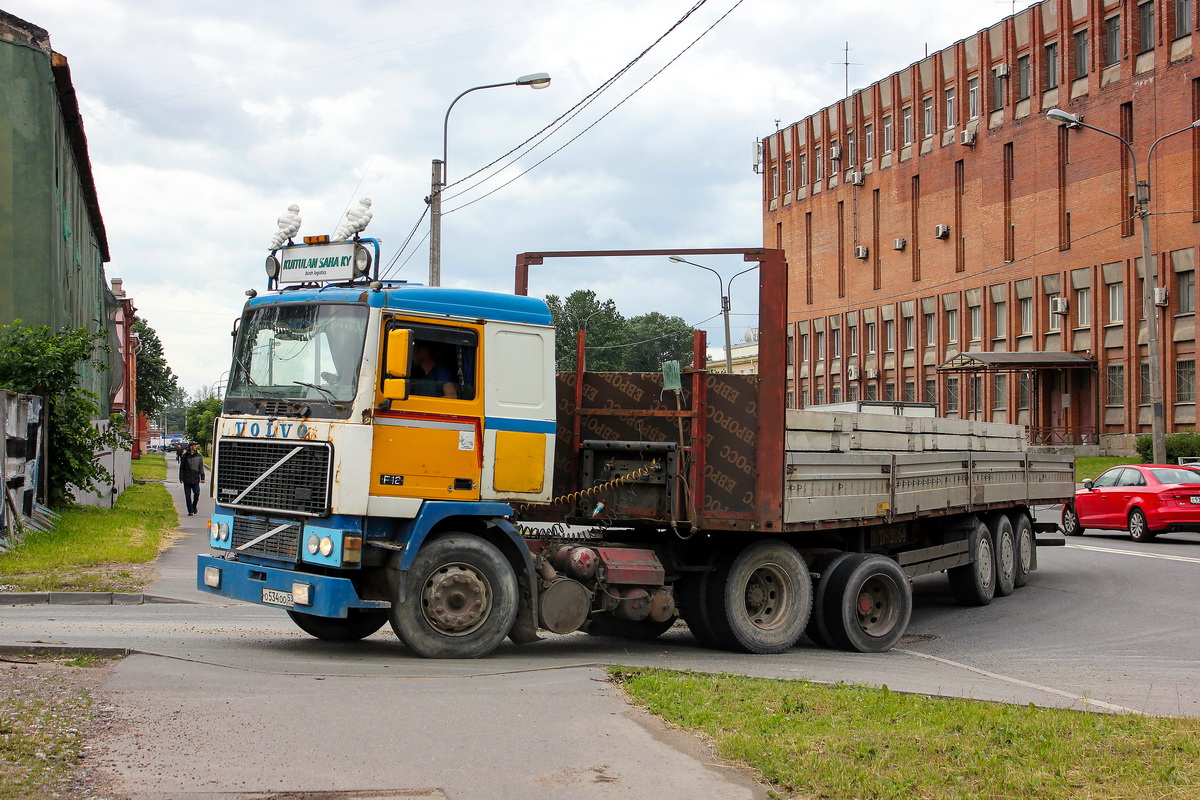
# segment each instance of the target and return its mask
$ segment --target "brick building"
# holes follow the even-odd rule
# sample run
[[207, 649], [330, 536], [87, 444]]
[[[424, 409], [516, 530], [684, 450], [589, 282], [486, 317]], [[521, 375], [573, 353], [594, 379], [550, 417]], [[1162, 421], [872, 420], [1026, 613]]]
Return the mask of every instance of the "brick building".
[[[790, 268], [789, 335], [793, 343], [792, 406], [856, 399], [937, 402], [944, 415], [1024, 423], [1036, 442], [1097, 445], [1107, 452], [1129, 452], [1135, 434], [1150, 431], [1147, 332], [1142, 305], [1142, 241], [1134, 196], [1134, 177], [1151, 182], [1150, 224], [1158, 284], [1168, 291], [1158, 313], [1167, 431], [1196, 426], [1195, 266], [1200, 217], [1200, 130], [1193, 128], [1150, 145], [1200, 119], [1200, 74], [1192, 53], [1197, 9], [1193, 0], [1043, 0], [763, 139], [764, 245], [785, 248]], [[1136, 162], [1119, 140], [1085, 128], [1058, 127], [1044, 115], [1056, 107], [1131, 142]]]

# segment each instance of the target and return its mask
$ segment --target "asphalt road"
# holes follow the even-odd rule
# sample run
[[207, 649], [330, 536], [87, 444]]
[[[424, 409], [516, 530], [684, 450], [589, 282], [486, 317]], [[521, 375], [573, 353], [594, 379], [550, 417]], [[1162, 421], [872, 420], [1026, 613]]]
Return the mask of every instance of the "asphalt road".
[[891, 689], [1051, 706], [1200, 717], [1200, 643], [1192, 633], [1189, 598], [1200, 566], [1200, 534], [1176, 534], [1142, 545], [1113, 532], [1068, 539], [1066, 547], [1039, 548], [1039, 566], [1026, 587], [981, 609], [956, 606], [943, 575], [918, 579], [909, 636], [889, 654], [843, 654], [804, 644], [781, 656], [749, 656], [701, 650], [682, 624], [652, 643], [635, 643], [575, 634], [520, 647], [507, 643], [489, 658], [473, 661], [432, 661], [413, 657], [386, 629], [362, 642], [345, 646], [317, 641], [296, 630], [284, 613], [247, 605], [215, 606], [193, 588], [195, 554], [206, 549], [201, 516], [180, 520], [195, 532], [163, 556], [161, 580], [148, 591], [185, 602], [122, 606], [41, 605], [0, 608], [0, 644], [130, 648], [138, 653], [122, 662], [105, 693], [121, 719], [103, 761], [133, 798], [260, 798], [284, 792], [342, 792], [337, 797], [615, 798], [624, 796], [758, 798], [766, 793], [739, 770], [720, 765], [703, 744], [630, 707], [603, 678], [602, 664], [652, 665], [773, 677], [888, 685]]

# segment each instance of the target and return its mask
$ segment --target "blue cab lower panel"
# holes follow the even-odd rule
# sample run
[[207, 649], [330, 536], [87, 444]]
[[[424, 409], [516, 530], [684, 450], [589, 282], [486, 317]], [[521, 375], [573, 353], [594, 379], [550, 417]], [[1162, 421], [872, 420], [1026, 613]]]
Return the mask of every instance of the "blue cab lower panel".
[[[345, 578], [317, 575], [201, 555], [198, 559], [197, 589], [204, 592], [247, 602], [287, 609], [323, 617], [346, 618], [350, 608], [389, 608], [391, 603], [361, 599], [351, 581]], [[296, 583], [308, 586], [309, 604], [296, 603], [293, 593]], [[219, 571], [218, 585], [214, 587], [206, 584], [206, 572], [209, 568]]]

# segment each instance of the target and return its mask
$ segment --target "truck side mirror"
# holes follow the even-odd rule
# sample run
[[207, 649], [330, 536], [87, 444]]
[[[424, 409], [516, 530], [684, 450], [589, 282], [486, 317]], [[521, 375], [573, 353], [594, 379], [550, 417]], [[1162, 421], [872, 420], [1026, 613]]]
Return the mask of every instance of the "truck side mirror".
[[386, 372], [388, 378], [406, 378], [408, 374], [408, 368], [411, 361], [411, 330], [404, 328], [389, 330], [387, 335]]

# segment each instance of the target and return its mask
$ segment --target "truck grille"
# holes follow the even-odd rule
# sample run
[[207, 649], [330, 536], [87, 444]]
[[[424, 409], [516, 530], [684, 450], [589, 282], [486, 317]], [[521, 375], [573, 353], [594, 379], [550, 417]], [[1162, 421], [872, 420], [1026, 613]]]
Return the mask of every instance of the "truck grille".
[[330, 469], [332, 450], [328, 443], [271, 442], [225, 438], [219, 441], [217, 453], [217, 474], [216, 501], [222, 505], [249, 510], [273, 511], [310, 516], [324, 516], [329, 512]]
[[[273, 521], [265, 518], [255, 517], [236, 516], [233, 523], [232, 544], [234, 551], [255, 555], [281, 559], [294, 562], [297, 557], [299, 543], [302, 527], [300, 522]], [[271, 531], [283, 527], [261, 541], [254, 541]], [[248, 542], [255, 543], [247, 547]]]

